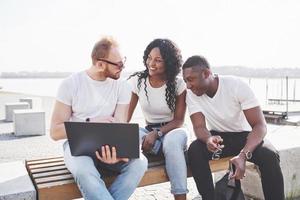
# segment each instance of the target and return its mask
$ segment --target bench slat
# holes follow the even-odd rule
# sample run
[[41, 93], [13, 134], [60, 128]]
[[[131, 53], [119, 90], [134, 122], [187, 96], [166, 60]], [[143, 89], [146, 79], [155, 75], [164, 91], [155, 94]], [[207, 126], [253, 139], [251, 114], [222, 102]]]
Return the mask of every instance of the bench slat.
[[50, 158], [46, 159], [48, 158], [33, 160], [27, 161], [27, 165], [33, 165], [37, 164], [50, 163], [55, 162], [53, 163], [60, 161], [64, 161], [64, 158], [62, 157], [58, 157], [54, 158]]
[[233, 157], [225, 157], [227, 158], [223, 158], [218, 160], [213, 160], [209, 161], [210, 167], [212, 172], [216, 172], [228, 169], [229, 167], [229, 160]]
[[61, 170], [52, 171], [48, 172], [44, 172], [32, 174], [32, 176], [34, 179], [38, 178], [42, 178], [51, 176], [55, 176], [67, 174], [71, 174], [70, 173], [68, 169], [63, 169]]
[[65, 165], [64, 161], [62, 161], [64, 160], [60, 161], [48, 163], [36, 164], [27, 166], [31, 169], [34, 169], [45, 168], [57, 166]]
[[40, 178], [36, 178], [35, 181], [36, 184], [40, 184], [44, 183], [55, 182], [58, 180], [64, 180], [73, 179], [72, 173], [71, 175], [70, 173], [68, 174], [61, 175], [55, 176], [46, 177]]
[[67, 169], [65, 165], [59, 165], [61, 166], [57, 166], [45, 168], [31, 169], [27, 168], [29, 171], [30, 169], [31, 174], [46, 172], [54, 171], [63, 169]]

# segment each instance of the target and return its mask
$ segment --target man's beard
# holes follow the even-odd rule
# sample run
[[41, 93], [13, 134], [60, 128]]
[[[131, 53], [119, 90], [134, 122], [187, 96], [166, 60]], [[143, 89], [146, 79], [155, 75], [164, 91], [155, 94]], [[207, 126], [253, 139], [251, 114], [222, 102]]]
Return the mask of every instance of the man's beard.
[[112, 79], [116, 80], [120, 78], [120, 73], [117, 73], [113, 74], [109, 72], [108, 77]]

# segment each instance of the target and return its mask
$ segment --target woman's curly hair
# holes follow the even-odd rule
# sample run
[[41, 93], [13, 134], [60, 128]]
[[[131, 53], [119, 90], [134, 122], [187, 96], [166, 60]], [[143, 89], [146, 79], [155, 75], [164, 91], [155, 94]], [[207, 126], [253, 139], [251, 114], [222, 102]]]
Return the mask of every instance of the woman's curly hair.
[[166, 83], [167, 87], [165, 97], [169, 109], [173, 112], [175, 111], [176, 95], [177, 88], [176, 83], [176, 78], [180, 71], [182, 66], [182, 56], [180, 50], [175, 43], [168, 39], [155, 39], [147, 46], [144, 52], [143, 58], [143, 62], [146, 69], [143, 71], [136, 72], [129, 77], [130, 78], [134, 76], [138, 76], [138, 84], [137, 86], [140, 90], [142, 81], [144, 82], [144, 89], [148, 100], [148, 95], [146, 87], [147, 87], [146, 83], [146, 79], [149, 75], [149, 72], [146, 61], [147, 63], [148, 56], [153, 48], [159, 48], [161, 56], [164, 61], [166, 77], [167, 78]]

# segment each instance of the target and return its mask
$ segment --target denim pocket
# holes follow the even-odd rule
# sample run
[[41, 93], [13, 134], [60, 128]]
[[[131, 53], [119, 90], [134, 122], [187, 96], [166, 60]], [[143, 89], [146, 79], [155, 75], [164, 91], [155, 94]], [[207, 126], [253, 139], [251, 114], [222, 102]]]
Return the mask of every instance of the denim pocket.
[[160, 140], [156, 140], [153, 146], [153, 147], [150, 152], [151, 153], [155, 155], [157, 155], [161, 147], [162, 143]]

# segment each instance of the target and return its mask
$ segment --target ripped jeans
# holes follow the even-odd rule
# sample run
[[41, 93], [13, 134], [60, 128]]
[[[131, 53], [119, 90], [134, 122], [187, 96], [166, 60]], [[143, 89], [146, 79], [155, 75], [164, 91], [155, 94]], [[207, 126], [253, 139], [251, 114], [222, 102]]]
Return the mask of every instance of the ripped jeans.
[[[187, 145], [188, 135], [186, 128], [177, 128], [170, 131], [161, 138], [158, 139], [154, 145], [154, 148], [161, 148], [161, 145], [157, 145], [157, 142], [162, 144], [162, 151], [165, 157], [166, 169], [171, 185], [171, 193], [175, 195], [181, 194], [185, 194], [188, 192], [187, 185], [187, 167], [184, 153], [187, 149]], [[140, 128], [140, 134], [139, 132], [140, 141], [141, 145], [143, 138], [150, 132], [144, 128]], [[152, 152], [158, 152], [158, 149], [153, 149]]]

